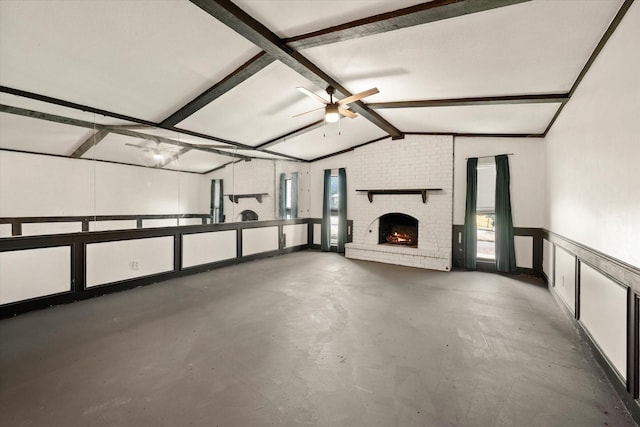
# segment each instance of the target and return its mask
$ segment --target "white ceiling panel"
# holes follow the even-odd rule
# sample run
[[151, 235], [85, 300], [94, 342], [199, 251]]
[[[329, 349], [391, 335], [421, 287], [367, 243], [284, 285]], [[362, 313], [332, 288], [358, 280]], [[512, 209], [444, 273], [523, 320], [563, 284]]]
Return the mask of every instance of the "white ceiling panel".
[[380, 34], [308, 49], [302, 53], [354, 93], [376, 85], [381, 93], [370, 98], [367, 102], [377, 102], [448, 98], [547, 93], [568, 91], [620, 6], [621, 1], [559, 0], [555, 1], [533, 1]]
[[458, 133], [477, 133], [538, 134], [543, 133], [559, 107], [560, 103], [551, 103], [547, 104], [523, 104], [501, 105], [440, 107], [398, 109], [378, 109], [378, 113], [395, 124], [404, 132], [435, 132]]
[[426, 2], [425, 0], [335, 0], [322, 1], [314, 0], [236, 0], [235, 3], [246, 12], [261, 22], [268, 28], [282, 38], [287, 38], [383, 13], [393, 11]]
[[6, 113], [0, 113], [0, 148], [33, 152], [62, 155], [69, 156], [87, 138], [94, 132], [90, 129], [83, 128]]
[[302, 86], [317, 91], [306, 79], [280, 62], [276, 61], [254, 76], [220, 97], [215, 101], [192, 115], [177, 125], [180, 128], [254, 146], [297, 129], [323, 117], [321, 112], [293, 118], [294, 115], [323, 106], [300, 92], [295, 87]]
[[152, 121], [160, 121], [235, 69], [260, 51], [255, 46], [190, 2], [145, 0], [116, 2], [108, 0], [76, 1], [60, 0], [36, 1], [10, 1], [0, 1], [0, 25], [2, 32], [0, 39], [0, 81], [2, 85], [58, 98]]
[[193, 172], [202, 173], [223, 165], [235, 160], [233, 158], [226, 156], [193, 150], [192, 150], [178, 157], [179, 158], [163, 167], [164, 169], [168, 169]]
[[269, 150], [289, 155], [306, 160], [311, 160], [326, 155], [350, 148], [354, 146], [387, 135], [383, 131], [366, 120], [361, 117], [353, 119], [342, 119], [340, 123], [328, 124], [294, 138], [288, 139], [269, 148]]

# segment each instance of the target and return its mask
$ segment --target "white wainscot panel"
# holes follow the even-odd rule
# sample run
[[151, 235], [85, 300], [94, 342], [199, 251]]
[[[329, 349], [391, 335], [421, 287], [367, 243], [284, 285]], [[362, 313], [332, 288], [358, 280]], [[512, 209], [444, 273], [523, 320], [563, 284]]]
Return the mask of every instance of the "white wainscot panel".
[[87, 288], [100, 285], [169, 271], [173, 271], [173, 246], [174, 240], [173, 236], [111, 242], [88, 244], [86, 250], [86, 264]]
[[555, 278], [554, 281], [555, 285], [554, 289], [565, 302], [571, 311], [575, 313], [575, 257], [563, 249], [558, 247], [555, 252], [556, 260]]
[[627, 290], [592, 268], [581, 262], [580, 271], [581, 284], [580, 291], [580, 319], [590, 334], [621, 376], [622, 378], [626, 378], [626, 339], [627, 329], [626, 322]]
[[243, 241], [242, 252], [243, 256], [264, 252], [271, 251], [279, 249], [278, 234], [278, 227], [265, 227], [263, 228], [258, 228], [244, 229], [242, 232], [242, 243]]
[[120, 230], [121, 229], [133, 229], [137, 228], [137, 220], [113, 220], [111, 221], [91, 221], [89, 224], [89, 230], [92, 231]]
[[142, 222], [143, 228], [164, 227], [168, 227], [177, 226], [177, 218], [170, 218], [166, 219], [144, 219]]
[[202, 219], [200, 218], [180, 218], [178, 221], [179, 225], [202, 225]]
[[306, 245], [308, 241], [308, 228], [307, 224], [296, 224], [292, 225], [283, 225], [283, 232], [286, 237], [286, 247], [291, 247], [303, 245]]
[[69, 291], [71, 284], [71, 250], [69, 246], [46, 248], [4, 252], [0, 253], [0, 304], [4, 304]]
[[22, 223], [22, 236], [38, 235], [72, 233], [82, 232], [82, 222], [49, 222], [47, 223]]
[[183, 254], [182, 267], [189, 267], [228, 259], [236, 257], [236, 230], [227, 230], [227, 231], [187, 234], [183, 236], [182, 244]]
[[552, 243], [545, 239], [543, 239], [543, 271], [550, 282], [553, 283], [553, 259], [554, 253], [553, 255], [554, 248]]
[[313, 224], [313, 244], [317, 245], [321, 245], [321, 224]]
[[12, 225], [10, 224], [0, 224], [0, 237], [11, 237], [12, 235]]
[[533, 236], [514, 236], [514, 242], [516, 259], [516, 263], [517, 267], [528, 268], [533, 268]]

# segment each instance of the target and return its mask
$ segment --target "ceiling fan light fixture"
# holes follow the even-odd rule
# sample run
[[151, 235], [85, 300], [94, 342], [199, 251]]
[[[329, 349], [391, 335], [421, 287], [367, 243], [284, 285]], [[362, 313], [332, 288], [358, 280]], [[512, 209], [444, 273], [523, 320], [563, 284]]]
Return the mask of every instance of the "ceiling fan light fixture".
[[333, 123], [337, 122], [340, 118], [340, 116], [338, 108], [339, 108], [337, 104], [330, 104], [326, 106], [325, 111], [325, 121], [328, 123]]
[[158, 152], [154, 152], [153, 155], [153, 159], [155, 160], [159, 160], [159, 161], [164, 159], [164, 158], [163, 154]]

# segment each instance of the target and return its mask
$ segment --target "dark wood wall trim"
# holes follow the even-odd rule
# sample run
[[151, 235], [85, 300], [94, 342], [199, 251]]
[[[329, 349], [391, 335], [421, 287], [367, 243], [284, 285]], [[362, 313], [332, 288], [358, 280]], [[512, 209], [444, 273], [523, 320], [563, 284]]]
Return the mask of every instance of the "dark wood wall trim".
[[[541, 228], [529, 227], [514, 227], [514, 236], [532, 237], [533, 243], [533, 251], [532, 268], [517, 267], [516, 274], [527, 274], [543, 278], [543, 231]], [[461, 238], [464, 226], [455, 224], [452, 227], [452, 262], [453, 268], [459, 269], [463, 269], [464, 249]], [[479, 270], [487, 272], [495, 272], [495, 263], [479, 261]]]
[[631, 265], [587, 246], [548, 230], [543, 229], [543, 238], [556, 245], [566, 250], [577, 257], [577, 258], [593, 267], [623, 286], [632, 288], [636, 293], [640, 293], [640, 268]]
[[[580, 243], [545, 229], [541, 231], [543, 238], [551, 243], [553, 254], [553, 276], [555, 272], [555, 261], [558, 246], [575, 258], [575, 310], [573, 314], [566, 304], [553, 289], [553, 285], [548, 287], [558, 304], [572, 319], [578, 327], [578, 331], [590, 347], [595, 358], [604, 371], [619, 395], [636, 421], [640, 423], [640, 405], [638, 401], [640, 386], [639, 373], [637, 368], [640, 356], [638, 332], [640, 328], [640, 297], [638, 292], [640, 281], [640, 269]], [[609, 279], [615, 284], [626, 288], [627, 296], [626, 310], [626, 357], [627, 361], [626, 370], [626, 382], [617, 372], [606, 355], [593, 338], [581, 321], [581, 280], [581, 265], [586, 265]]]
[[[301, 219], [260, 221], [154, 228], [144, 229], [122, 230], [23, 237], [0, 239], [0, 252], [67, 246], [71, 249], [70, 269], [71, 274], [69, 291], [6, 304], [0, 306], [0, 319], [22, 313], [55, 305], [81, 300], [108, 293], [132, 288], [201, 272], [225, 266], [305, 249], [309, 248], [309, 240], [303, 245], [286, 247], [280, 243], [284, 241], [283, 234], [283, 225], [310, 224], [310, 218], [299, 218]], [[86, 244], [140, 239], [173, 236], [173, 267], [171, 271], [86, 288]], [[236, 230], [237, 252], [235, 258], [189, 267], [182, 267], [182, 244], [184, 235], [219, 231]], [[278, 238], [279, 249], [246, 256], [242, 255], [242, 233], [244, 229], [268, 227], [278, 226], [279, 234]]]

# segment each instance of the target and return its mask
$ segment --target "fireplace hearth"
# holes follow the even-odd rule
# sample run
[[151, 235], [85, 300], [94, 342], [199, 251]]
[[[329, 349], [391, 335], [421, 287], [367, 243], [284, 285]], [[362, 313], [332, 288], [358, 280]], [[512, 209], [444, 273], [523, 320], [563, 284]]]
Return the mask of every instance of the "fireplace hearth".
[[390, 213], [380, 217], [379, 222], [379, 244], [397, 245], [401, 246], [418, 248], [418, 220], [411, 216], [399, 213]]

